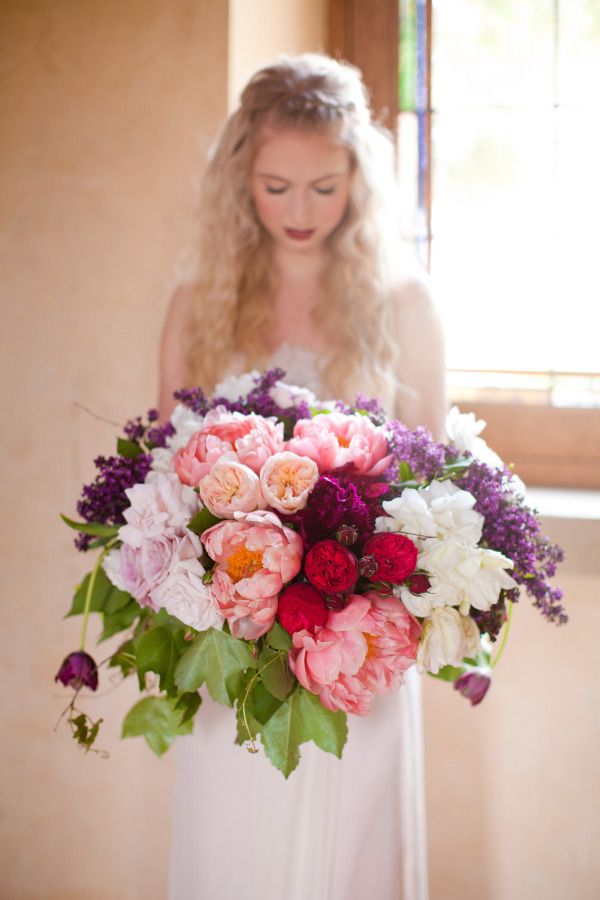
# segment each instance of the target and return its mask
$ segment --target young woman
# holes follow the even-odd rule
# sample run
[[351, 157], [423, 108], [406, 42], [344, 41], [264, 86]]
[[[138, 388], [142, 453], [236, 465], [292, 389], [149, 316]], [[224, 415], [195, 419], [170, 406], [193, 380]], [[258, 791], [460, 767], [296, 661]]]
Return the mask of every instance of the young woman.
[[[438, 318], [422, 280], [407, 270], [395, 223], [393, 154], [390, 141], [372, 122], [359, 71], [321, 55], [282, 59], [255, 74], [243, 92], [239, 109], [228, 119], [209, 162], [202, 189], [199, 265], [194, 283], [176, 290], [166, 319], [161, 350], [161, 414], [171, 414], [173, 389], [198, 383], [209, 390], [226, 375], [278, 365], [287, 370], [287, 380], [312, 388], [322, 398], [354, 399], [357, 392], [380, 397], [387, 409], [411, 426], [425, 425], [440, 437], [445, 410], [443, 342]], [[349, 739], [341, 762], [311, 745], [303, 745], [301, 765], [286, 782], [267, 760], [234, 746], [231, 714], [205, 698], [192, 738], [179, 741], [170, 894], [172, 900], [196, 898], [298, 900], [424, 900], [427, 891], [419, 684], [409, 677], [405, 687], [382, 699], [369, 717], [349, 716]]]

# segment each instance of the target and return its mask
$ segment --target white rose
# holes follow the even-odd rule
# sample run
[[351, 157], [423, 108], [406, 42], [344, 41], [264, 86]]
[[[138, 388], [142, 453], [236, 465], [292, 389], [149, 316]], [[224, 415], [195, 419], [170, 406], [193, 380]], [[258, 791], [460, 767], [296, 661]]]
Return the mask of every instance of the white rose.
[[462, 613], [467, 614], [471, 606], [481, 610], [487, 610], [497, 601], [501, 588], [509, 589], [517, 585], [505, 570], [512, 567], [512, 561], [498, 552], [483, 548], [466, 546], [448, 537], [444, 540], [430, 540], [418, 559], [418, 566], [434, 576], [430, 590], [433, 606], [437, 605], [434, 598], [438, 598], [450, 606], [459, 606]]
[[424, 496], [424, 491], [420, 491], [407, 487], [400, 496], [389, 501], [384, 501], [382, 505], [388, 517], [378, 517], [376, 521], [376, 531], [394, 531], [407, 533], [419, 545], [417, 535], [422, 536], [435, 537], [437, 533], [436, 525]]
[[260, 377], [260, 373], [256, 370], [239, 375], [231, 375], [220, 382], [216, 385], [212, 397], [223, 398], [231, 402], [235, 402], [246, 395], [256, 387], [257, 381]]
[[318, 405], [318, 401], [314, 393], [308, 389], [293, 385], [286, 384], [285, 382], [277, 381], [274, 386], [270, 389], [269, 393], [274, 402], [283, 409], [298, 406], [301, 402], [305, 402], [310, 406], [314, 406]]
[[479, 435], [484, 429], [487, 424], [485, 420], [476, 420], [474, 413], [461, 413], [457, 406], [453, 406], [446, 417], [445, 428], [449, 441], [456, 446], [459, 451], [471, 453], [474, 457], [495, 468], [502, 468], [504, 464], [500, 458]]
[[457, 610], [449, 607], [443, 607], [433, 610], [430, 618], [425, 622], [417, 654], [417, 669], [420, 673], [429, 672], [436, 674], [446, 665], [459, 665], [463, 658], [463, 649], [464, 641], [461, 617]]
[[484, 521], [484, 517], [473, 509], [476, 502], [475, 497], [468, 492], [459, 488], [450, 481], [439, 482], [434, 480], [423, 492], [436, 526], [436, 536], [441, 537], [447, 535], [456, 540], [471, 544], [477, 544], [480, 540]]

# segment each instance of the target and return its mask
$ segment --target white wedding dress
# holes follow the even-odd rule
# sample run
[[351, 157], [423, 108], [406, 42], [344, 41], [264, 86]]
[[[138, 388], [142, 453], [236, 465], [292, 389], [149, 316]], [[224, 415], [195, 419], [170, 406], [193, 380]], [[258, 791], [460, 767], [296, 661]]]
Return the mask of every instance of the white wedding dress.
[[[193, 735], [177, 740], [169, 900], [427, 900], [427, 870], [420, 683], [414, 669], [407, 672], [406, 684], [391, 694], [376, 699], [369, 717], [348, 716], [349, 734], [341, 761], [310, 743], [301, 745], [301, 763], [286, 781], [262, 753], [252, 754], [235, 744], [235, 712], [212, 701], [205, 688]], [[319, 391], [319, 372], [312, 352], [284, 345], [271, 361], [287, 370], [286, 380]]]

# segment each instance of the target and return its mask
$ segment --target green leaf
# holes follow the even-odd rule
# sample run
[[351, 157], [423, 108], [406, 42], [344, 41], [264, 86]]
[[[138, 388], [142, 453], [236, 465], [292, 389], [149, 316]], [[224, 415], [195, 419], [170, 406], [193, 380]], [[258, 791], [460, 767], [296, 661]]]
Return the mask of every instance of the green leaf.
[[265, 648], [260, 655], [257, 664], [261, 680], [267, 690], [276, 698], [282, 701], [286, 699], [296, 683], [296, 679], [289, 670], [287, 652], [273, 650], [269, 648]]
[[110, 659], [109, 663], [109, 667], [116, 667], [120, 668], [124, 678], [129, 676], [136, 668], [135, 648], [133, 640], [129, 640], [122, 643]]
[[136, 442], [122, 438], [117, 438], [117, 453], [122, 456], [127, 458], [134, 459], [144, 452], [140, 445]]
[[465, 669], [448, 665], [441, 668], [438, 673], [427, 673], [434, 677], [449, 682], [453, 682], [464, 673]]
[[[91, 597], [90, 611], [99, 612], [103, 611], [113, 589], [113, 586], [106, 575], [103, 568], [99, 567]], [[67, 614], [67, 617], [80, 614], [83, 614], [86, 595], [91, 575], [89, 573], [77, 588], [74, 596], [71, 608]]]
[[70, 719], [74, 739], [88, 751], [94, 743], [103, 719], [100, 719], [95, 722], [88, 716], [84, 712]]
[[179, 656], [173, 634], [168, 627], [154, 627], [142, 634], [136, 643], [136, 654], [138, 675], [141, 689], [144, 685], [144, 677], [147, 672], [154, 672], [160, 676], [160, 690], [171, 694], [175, 689], [174, 676], [175, 666]]
[[191, 733], [193, 729], [193, 720], [181, 721], [181, 710], [176, 709], [176, 699], [167, 697], [147, 697], [138, 702], [127, 714], [123, 723], [122, 732], [122, 738], [139, 736], [143, 736], [152, 750], [159, 756], [163, 754], [177, 736]]
[[107, 596], [104, 607], [104, 612], [108, 614], [112, 614], [122, 609], [130, 603], [132, 599], [131, 595], [126, 591], [122, 591], [112, 585], [112, 589]]
[[98, 642], [102, 642], [118, 632], [128, 629], [133, 623], [136, 618], [141, 613], [141, 609], [138, 603], [132, 597], [127, 605], [111, 613], [103, 612], [103, 630]]
[[91, 535], [102, 537], [113, 537], [117, 535], [118, 531], [121, 526], [117, 525], [111, 526], [98, 523], [94, 523], [78, 522], [69, 518], [63, 514], [60, 514], [63, 522], [76, 531]]
[[221, 521], [223, 521], [212, 514], [208, 508], [202, 507], [187, 524], [187, 528], [198, 535], [202, 535], [205, 530]]
[[249, 668], [256, 668], [256, 662], [249, 647], [244, 641], [236, 639], [223, 632], [211, 628], [194, 640], [187, 651], [181, 657], [175, 669], [175, 681], [180, 690], [187, 691], [196, 690], [205, 682], [212, 698], [217, 702], [231, 707], [235, 698], [239, 695], [243, 682], [243, 672]]
[[341, 758], [343, 749], [347, 739], [348, 731], [346, 714], [341, 711], [332, 711], [323, 706], [317, 695], [301, 688], [297, 691], [299, 712], [301, 723], [301, 742], [312, 741], [323, 750]]
[[202, 699], [199, 693], [195, 692], [186, 692], [181, 694], [175, 705], [175, 709], [182, 711], [181, 721], [180, 724], [183, 724], [194, 717], [201, 704]]
[[299, 745], [311, 740], [324, 751], [332, 753], [340, 759], [347, 736], [347, 717], [342, 711], [332, 712], [324, 707], [316, 696], [300, 687], [292, 693], [261, 729], [261, 738], [266, 754], [275, 767], [279, 769], [286, 779], [297, 766], [300, 758]]
[[270, 630], [265, 636], [266, 641], [269, 646], [276, 650], [280, 650], [287, 651], [291, 649], [292, 641], [290, 634], [277, 622], [275, 622]]

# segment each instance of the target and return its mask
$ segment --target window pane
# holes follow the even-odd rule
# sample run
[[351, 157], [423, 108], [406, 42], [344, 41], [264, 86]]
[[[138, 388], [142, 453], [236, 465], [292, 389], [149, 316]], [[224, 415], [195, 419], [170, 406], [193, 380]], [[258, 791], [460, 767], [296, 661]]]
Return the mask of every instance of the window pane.
[[568, 0], [559, 6], [559, 102], [564, 103], [598, 103], [598, 95], [600, 88], [600, 0]]
[[[545, 369], [598, 369], [597, 330], [597, 305], [590, 303], [590, 293], [597, 290], [598, 276], [582, 264], [580, 252], [577, 266], [573, 263], [575, 222], [584, 215], [582, 208], [590, 196], [576, 189], [564, 195], [557, 189], [556, 114], [553, 110], [517, 111], [455, 112], [436, 116], [433, 138], [435, 148], [432, 265], [432, 273], [444, 316], [448, 340], [449, 364], [452, 368]], [[566, 141], [563, 156], [567, 157], [573, 146]], [[561, 206], [568, 221], [556, 214]], [[564, 125], [571, 141], [571, 129]]]
[[437, 110], [459, 106], [512, 106], [527, 103], [548, 104], [553, 102], [553, 45], [554, 37], [553, 0], [441, 0], [435, 0], [433, 10], [432, 106]]

